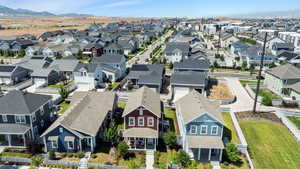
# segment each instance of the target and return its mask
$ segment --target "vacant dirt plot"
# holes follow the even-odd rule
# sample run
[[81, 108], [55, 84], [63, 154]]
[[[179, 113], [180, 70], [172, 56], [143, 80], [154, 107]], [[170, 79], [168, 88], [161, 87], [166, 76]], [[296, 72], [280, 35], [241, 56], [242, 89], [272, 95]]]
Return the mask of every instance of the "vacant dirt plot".
[[38, 36], [47, 31], [67, 29], [77, 29], [81, 30], [87, 28], [91, 23], [106, 24], [114, 22], [123, 21], [130, 21], [143, 20], [146, 18], [128, 18], [106, 17], [52, 17], [48, 17], [44, 18], [38, 17], [30, 17], [26, 18], [0, 18], [0, 25], [6, 29], [0, 31], [0, 36], [11, 36], [27, 34], [32, 34]]
[[212, 99], [228, 99], [233, 98], [233, 96], [230, 90], [227, 85], [227, 84], [220, 82], [222, 83], [218, 83], [218, 84], [213, 86], [211, 90], [211, 92], [209, 98]]

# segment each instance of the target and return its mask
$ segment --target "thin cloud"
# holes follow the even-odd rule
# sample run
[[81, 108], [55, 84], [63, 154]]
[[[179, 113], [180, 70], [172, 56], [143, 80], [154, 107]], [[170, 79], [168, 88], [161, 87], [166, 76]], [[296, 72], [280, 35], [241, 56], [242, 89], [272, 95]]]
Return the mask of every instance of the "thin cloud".
[[110, 8], [119, 7], [132, 5], [139, 4], [143, 2], [143, 0], [122, 0], [120, 1], [119, 1], [103, 5], [102, 7], [106, 8]]

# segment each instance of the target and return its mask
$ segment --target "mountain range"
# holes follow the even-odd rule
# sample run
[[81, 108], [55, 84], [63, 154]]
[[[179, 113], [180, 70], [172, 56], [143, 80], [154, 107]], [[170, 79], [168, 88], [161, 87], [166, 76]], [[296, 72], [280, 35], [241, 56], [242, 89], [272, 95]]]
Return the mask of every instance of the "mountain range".
[[239, 14], [235, 14], [230, 16], [230, 17], [243, 18], [241, 17], [248, 18], [300, 18], [300, 9], [295, 9], [293, 10], [280, 11], [262, 12], [249, 13]]
[[68, 17], [88, 17], [93, 15], [83, 14], [71, 13], [61, 14], [59, 15], [55, 14], [45, 11], [39, 12], [26, 9], [19, 9], [21, 8], [15, 9], [4, 6], [1, 6], [0, 4], [0, 17], [53, 17], [57, 16]]

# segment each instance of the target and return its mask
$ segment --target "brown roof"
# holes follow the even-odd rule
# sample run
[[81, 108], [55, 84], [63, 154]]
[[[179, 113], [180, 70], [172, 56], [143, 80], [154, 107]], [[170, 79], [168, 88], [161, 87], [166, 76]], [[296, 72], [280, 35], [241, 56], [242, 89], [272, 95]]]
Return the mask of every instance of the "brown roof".
[[161, 116], [161, 106], [160, 95], [156, 92], [149, 88], [145, 86], [132, 93], [130, 95], [122, 116], [124, 117], [125, 116], [133, 111], [139, 107], [141, 107], [141, 106], [150, 111], [155, 115], [160, 118]]

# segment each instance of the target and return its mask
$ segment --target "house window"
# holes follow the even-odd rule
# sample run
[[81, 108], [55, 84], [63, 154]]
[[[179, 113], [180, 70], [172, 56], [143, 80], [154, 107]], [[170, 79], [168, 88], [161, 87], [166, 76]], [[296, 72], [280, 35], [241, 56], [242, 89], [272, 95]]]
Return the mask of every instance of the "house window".
[[205, 125], [201, 125], [201, 134], [207, 134], [207, 126]]
[[40, 123], [43, 128], [44, 126], [44, 120], [40, 120], [42, 121]]
[[57, 141], [52, 140], [51, 143], [51, 147], [54, 149], [58, 148], [57, 147]]
[[212, 126], [211, 134], [213, 135], [217, 135], [218, 130], [218, 126]]
[[144, 117], [139, 117], [138, 120], [138, 125], [140, 126], [144, 126]]
[[61, 133], [63, 133], [63, 128], [61, 126], [59, 129], [60, 134]]
[[139, 111], [139, 115], [142, 116], [143, 114], [143, 108], [140, 108]]
[[135, 117], [129, 117], [129, 126], [135, 126]]
[[7, 122], [8, 120], [7, 119], [7, 115], [2, 115], [2, 120], [3, 122]]
[[147, 123], [148, 126], [153, 127], [154, 125], [154, 118], [152, 117], [148, 117], [147, 120], [148, 120]]
[[24, 115], [16, 115], [15, 118], [16, 123], [26, 123], [26, 119]]
[[195, 125], [191, 125], [190, 132], [190, 134], [196, 134], [197, 132], [197, 126]]
[[67, 142], [68, 148], [69, 149], [74, 149], [74, 142], [73, 141], [69, 141]]

